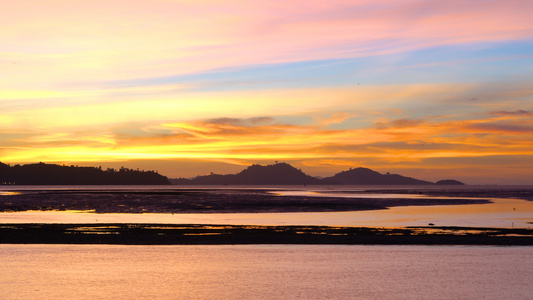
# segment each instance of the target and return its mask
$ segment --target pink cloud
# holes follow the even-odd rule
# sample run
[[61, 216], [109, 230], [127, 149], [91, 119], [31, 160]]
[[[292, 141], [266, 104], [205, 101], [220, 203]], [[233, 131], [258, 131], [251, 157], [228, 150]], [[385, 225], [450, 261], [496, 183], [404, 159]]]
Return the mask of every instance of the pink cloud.
[[504, 111], [506, 110], [494, 111], [490, 112], [491, 115], [501, 116], [518, 117], [529, 117], [533, 116], [533, 112], [520, 109], [521, 110], [511, 111]]
[[351, 117], [351, 115], [347, 113], [337, 113], [332, 116], [333, 117], [327, 118], [319, 118], [319, 122], [325, 125], [338, 124], [340, 124]]
[[[533, 35], [533, 23], [529, 14], [533, 9], [533, 2], [524, 0], [496, 1], [387, 1], [377, 3], [373, 1], [304, 1], [300, 0], [284, 2], [216, 1], [134, 1], [102, 1], [78, 2], [58, 1], [12, 1], [2, 6], [5, 13], [0, 23], [6, 36], [3, 40], [3, 53], [0, 57], [18, 55], [25, 64], [9, 72], [17, 79], [19, 70], [25, 79], [50, 80], [38, 70], [44, 68], [56, 78], [85, 77], [95, 79], [108, 79], [165, 76], [228, 67], [319, 59], [346, 58], [412, 50], [426, 47], [464, 43], [500, 41], [518, 39], [530, 39]], [[28, 67], [41, 66], [32, 72]]]

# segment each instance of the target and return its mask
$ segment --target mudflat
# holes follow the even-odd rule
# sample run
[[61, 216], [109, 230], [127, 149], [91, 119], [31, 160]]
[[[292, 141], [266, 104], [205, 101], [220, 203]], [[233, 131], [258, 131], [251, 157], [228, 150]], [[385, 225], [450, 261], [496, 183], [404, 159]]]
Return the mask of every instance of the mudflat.
[[[181, 189], [35, 189], [13, 190], [0, 196], [0, 211], [6, 212], [36, 210], [41, 211], [62, 211], [71, 210], [101, 213], [201, 213], [316, 212], [374, 210], [397, 206], [424, 205], [454, 205], [491, 203], [490, 198], [511, 198], [527, 200], [533, 200], [533, 189], [510, 189], [440, 188], [416, 189], [402, 188], [394, 189], [348, 190], [336, 189], [312, 195], [281, 195], [269, 189], [226, 188], [222, 189]], [[109, 223], [87, 224], [55, 224], [26, 223], [22, 224], [0, 224], [0, 243], [93, 244], [170, 244], [368, 244], [471, 245], [533, 245], [533, 228], [444, 227], [433, 226], [394, 228], [370, 227], [296, 226], [213, 225], [184, 224], [125, 224]], [[347, 193], [358, 197], [342, 197]]]
[[[8, 196], [0, 196], [0, 212], [9, 212], [34, 210], [41, 211], [63, 211], [67, 210], [88, 211], [99, 213], [212, 213], [311, 212], [351, 211], [387, 209], [388, 207], [401, 206], [481, 204], [491, 203], [486, 193], [487, 199], [470, 199], [473, 195], [462, 190], [461, 194], [444, 191], [424, 190], [423, 192], [433, 196], [445, 196], [452, 193], [455, 199], [395, 197], [390, 190], [386, 190], [391, 196], [377, 198], [369, 196], [365, 198], [365, 192], [361, 192], [358, 198], [337, 197], [336, 192], [327, 193], [317, 196], [283, 196], [277, 195], [266, 189], [158, 189], [140, 190], [135, 189], [113, 190], [76, 190], [24, 190], [19, 193], [15, 191]], [[394, 190], [394, 194], [423, 193], [419, 190]], [[371, 191], [375, 193], [381, 191]]]
[[0, 243], [27, 244], [116, 244], [139, 245], [220, 244], [390, 244], [413, 245], [533, 245], [533, 229], [520, 229], [457, 227], [417, 227], [395, 228], [347, 227], [317, 226], [261, 226], [239, 225], [225, 225], [123, 224], [0, 224]]

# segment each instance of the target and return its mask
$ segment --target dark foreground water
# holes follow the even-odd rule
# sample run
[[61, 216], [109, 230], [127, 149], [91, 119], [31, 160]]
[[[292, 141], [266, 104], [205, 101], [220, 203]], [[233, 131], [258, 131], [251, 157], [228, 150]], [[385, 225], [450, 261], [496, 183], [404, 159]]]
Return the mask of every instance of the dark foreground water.
[[0, 299], [371, 299], [533, 299], [531, 284], [533, 277], [533, 247], [398, 246], [316, 246], [277, 245], [233, 246], [126, 246], [104, 245], [0, 245]]

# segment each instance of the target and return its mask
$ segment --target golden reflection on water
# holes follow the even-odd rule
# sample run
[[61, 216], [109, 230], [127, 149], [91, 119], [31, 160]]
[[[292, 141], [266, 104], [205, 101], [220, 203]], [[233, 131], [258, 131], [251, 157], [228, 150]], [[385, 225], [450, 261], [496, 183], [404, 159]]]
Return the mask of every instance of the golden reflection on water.
[[489, 199], [494, 203], [486, 204], [453, 205], [418, 206], [412, 206], [398, 207], [390, 211], [396, 214], [423, 214], [427, 213], [452, 214], [461, 214], [484, 213], [497, 213], [512, 212], [529, 213], [533, 212], [533, 206], [532, 202], [518, 199], [499, 199]]
[[8, 245], [0, 245], [2, 264], [0, 298], [5, 299], [147, 299], [340, 299], [528, 299], [531, 294], [531, 278], [533, 247], [408, 246], [256, 245], [163, 246], [79, 245]]
[[182, 235], [191, 236], [202, 236], [217, 235], [221, 235], [224, 233], [214, 232], [212, 233], [185, 233]]
[[18, 195], [22, 195], [22, 193], [21, 192], [11, 191], [0, 191], [0, 196], [5, 196]]
[[167, 224], [212, 224], [235, 225], [308, 225], [345, 226], [396, 227], [415, 226], [426, 226], [431, 223], [437, 226], [509, 227], [517, 227], [528, 228], [533, 226], [533, 201], [493, 198], [492, 203], [484, 204], [452, 205], [418, 206], [401, 206], [380, 210], [333, 212], [275, 213], [182, 213], [167, 214], [161, 213], [123, 214], [118, 213], [98, 214], [93, 211], [82, 210], [78, 211], [32, 211], [0, 213], [0, 223], [144, 223]]

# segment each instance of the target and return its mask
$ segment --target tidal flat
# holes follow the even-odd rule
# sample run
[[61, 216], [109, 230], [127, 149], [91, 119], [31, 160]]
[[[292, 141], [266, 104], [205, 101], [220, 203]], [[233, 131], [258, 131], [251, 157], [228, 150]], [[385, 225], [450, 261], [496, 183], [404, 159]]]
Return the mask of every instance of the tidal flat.
[[442, 227], [375, 228], [365, 227], [300, 226], [279, 226], [213, 225], [183, 224], [178, 225], [166, 224], [0, 224], [0, 243], [7, 244], [117, 244], [140, 245], [177, 245], [230, 244], [332, 244], [435, 245], [533, 245], [533, 229]]
[[[134, 188], [112, 189], [105, 188], [59, 189], [35, 189], [10, 190], [8, 194], [0, 195], [0, 212], [35, 211], [89, 211], [97, 213], [242, 213], [315, 212], [377, 210], [400, 206], [460, 205], [467, 204], [485, 204], [491, 202], [488, 194], [485, 198], [474, 198], [471, 193], [456, 195], [457, 191], [435, 190], [413, 190], [409, 189], [357, 191], [341, 189], [312, 191], [308, 189], [291, 189], [280, 187], [274, 190], [270, 189], [233, 188], [175, 189], [138, 189]], [[447, 195], [454, 192], [453, 197]]]
[[202, 188], [172, 187], [133, 187], [73, 186], [17, 187], [4, 188], [0, 196], [0, 243], [101, 244], [277, 244], [380, 244], [459, 245], [533, 245], [532, 214], [533, 187], [284, 187], [206, 187]]

